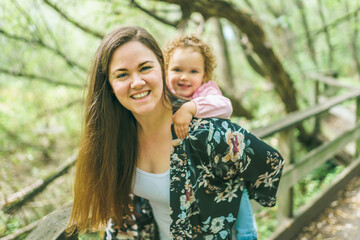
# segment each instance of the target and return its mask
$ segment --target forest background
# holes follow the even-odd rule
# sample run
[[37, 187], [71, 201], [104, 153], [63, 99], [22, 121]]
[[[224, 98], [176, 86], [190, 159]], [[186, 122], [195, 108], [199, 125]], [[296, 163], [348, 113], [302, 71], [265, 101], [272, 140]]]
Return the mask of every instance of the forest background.
[[[116, 27], [126, 25], [138, 25], [148, 30], [158, 41], [162, 47], [171, 39], [181, 33], [199, 34], [215, 51], [218, 64], [215, 78], [225, 95], [231, 99], [234, 107], [232, 120], [251, 130], [268, 124], [283, 117], [290, 112], [306, 108], [314, 103], [313, 94], [314, 83], [311, 76], [319, 74], [338, 78], [343, 84], [359, 86], [360, 77], [359, 0], [278, 0], [270, 1], [252, 0], [91, 0], [1, 0], [0, 5], [0, 205], [0, 237], [10, 235], [72, 201], [73, 167], [80, 135], [83, 116], [83, 102], [87, 81], [87, 75], [92, 59], [102, 37]], [[296, 201], [297, 206], [303, 204], [334, 175], [341, 173], [342, 165], [333, 160], [317, 171], [299, 187], [301, 193]], [[275, 230], [276, 222], [270, 209], [256, 213], [260, 236], [266, 238]], [[296, 146], [298, 155], [304, 154], [314, 143], [309, 133], [311, 129], [310, 124], [299, 128], [297, 134], [302, 143]], [[84, 239], [98, 239], [98, 233], [80, 236]], [[34, 195], [24, 200], [24, 195], [35, 189], [39, 190]], [[339, 94], [342, 90], [338, 89], [330, 94]], [[21, 239], [26, 236], [26, 232], [17, 237]], [[275, 146], [277, 140], [269, 139]]]

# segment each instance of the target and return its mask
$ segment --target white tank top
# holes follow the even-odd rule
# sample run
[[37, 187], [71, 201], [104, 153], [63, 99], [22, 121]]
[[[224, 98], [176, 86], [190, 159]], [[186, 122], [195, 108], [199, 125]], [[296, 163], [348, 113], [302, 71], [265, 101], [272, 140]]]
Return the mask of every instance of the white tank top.
[[170, 169], [164, 173], [158, 174], [149, 173], [137, 168], [136, 173], [134, 185], [134, 194], [148, 200], [152, 209], [154, 217], [159, 229], [160, 239], [163, 240], [168, 240], [170, 235], [170, 225], [171, 221], [170, 214]]

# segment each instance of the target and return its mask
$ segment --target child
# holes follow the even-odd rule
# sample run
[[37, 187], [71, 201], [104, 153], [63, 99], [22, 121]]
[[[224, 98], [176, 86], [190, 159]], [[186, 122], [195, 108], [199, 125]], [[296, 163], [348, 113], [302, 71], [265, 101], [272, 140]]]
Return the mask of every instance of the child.
[[[183, 139], [187, 136], [189, 124], [193, 117], [202, 118], [216, 117], [219, 118], [229, 119], [232, 112], [232, 106], [230, 100], [222, 95], [220, 90], [215, 82], [211, 81], [213, 71], [215, 67], [215, 58], [210, 47], [197, 37], [193, 36], [182, 36], [171, 41], [164, 53], [167, 79], [167, 83], [169, 87], [176, 95], [191, 99], [191, 101], [185, 103], [173, 116], [175, 134], [180, 138]], [[239, 212], [235, 226], [236, 230], [236, 239], [257, 239], [257, 232], [247, 191], [245, 189], [241, 200]]]

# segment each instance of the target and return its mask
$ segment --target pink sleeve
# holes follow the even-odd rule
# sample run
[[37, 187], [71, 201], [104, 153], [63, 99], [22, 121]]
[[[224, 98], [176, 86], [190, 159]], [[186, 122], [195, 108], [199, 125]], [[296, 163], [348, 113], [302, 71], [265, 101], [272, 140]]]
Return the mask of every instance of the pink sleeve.
[[228, 98], [224, 97], [215, 82], [211, 81], [203, 84], [194, 94], [191, 100], [196, 104], [197, 108], [197, 113], [196, 111], [195, 117], [200, 118], [205, 118], [214, 117], [226, 119], [229, 119], [232, 113], [232, 107], [231, 102]]

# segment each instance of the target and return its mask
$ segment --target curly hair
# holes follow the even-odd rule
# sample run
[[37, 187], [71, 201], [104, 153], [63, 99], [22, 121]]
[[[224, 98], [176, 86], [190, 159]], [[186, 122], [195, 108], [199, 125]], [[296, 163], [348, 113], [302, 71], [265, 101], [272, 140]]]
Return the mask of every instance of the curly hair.
[[190, 47], [197, 51], [203, 56], [204, 60], [204, 67], [205, 67], [204, 71], [206, 75], [205, 82], [207, 82], [213, 78], [213, 72], [216, 66], [216, 60], [212, 50], [211, 47], [195, 35], [183, 35], [174, 39], [170, 42], [167, 45], [167, 46], [164, 51], [165, 63], [165, 68], [167, 72], [169, 61], [174, 51], [178, 48], [183, 47], [181, 48], [186, 48]]

